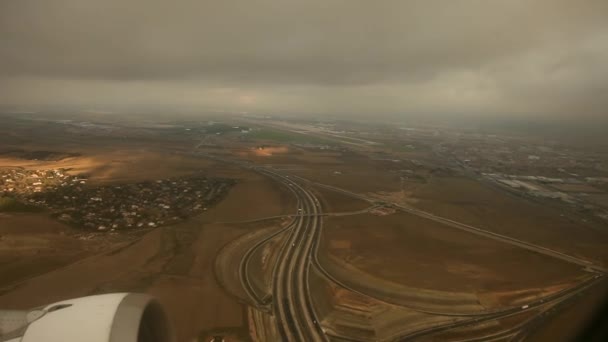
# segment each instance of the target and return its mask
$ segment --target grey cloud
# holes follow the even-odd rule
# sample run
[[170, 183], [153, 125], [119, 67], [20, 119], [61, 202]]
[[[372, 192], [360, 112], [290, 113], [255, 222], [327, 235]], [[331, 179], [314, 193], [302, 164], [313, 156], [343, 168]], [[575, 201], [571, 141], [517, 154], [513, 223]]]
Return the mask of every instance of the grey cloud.
[[581, 107], [595, 116], [605, 114], [605, 100], [594, 95], [606, 89], [608, 74], [604, 60], [608, 60], [608, 2], [603, 0], [574, 1], [560, 0], [369, 1], [341, 0], [298, 1], [294, 0], [257, 1], [57, 0], [4, 0], [0, 5], [0, 103], [15, 104], [71, 103], [75, 104], [156, 102], [171, 106], [215, 106], [238, 109], [303, 112], [307, 111], [343, 113], [369, 111], [393, 113], [410, 111], [443, 112], [537, 113], [565, 115]]

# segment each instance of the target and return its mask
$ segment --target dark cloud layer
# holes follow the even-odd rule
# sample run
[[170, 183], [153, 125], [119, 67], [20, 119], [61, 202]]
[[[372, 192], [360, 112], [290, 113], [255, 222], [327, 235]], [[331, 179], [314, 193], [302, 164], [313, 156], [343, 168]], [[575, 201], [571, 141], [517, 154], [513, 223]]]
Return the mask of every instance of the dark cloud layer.
[[373, 113], [469, 113], [491, 115], [606, 116], [608, 82], [608, 0], [571, 1], [563, 0], [364, 1], [350, 0], [163, 1], [151, 0], [5, 0], [0, 2], [0, 104], [17, 105], [150, 106], [271, 112], [356, 114]]

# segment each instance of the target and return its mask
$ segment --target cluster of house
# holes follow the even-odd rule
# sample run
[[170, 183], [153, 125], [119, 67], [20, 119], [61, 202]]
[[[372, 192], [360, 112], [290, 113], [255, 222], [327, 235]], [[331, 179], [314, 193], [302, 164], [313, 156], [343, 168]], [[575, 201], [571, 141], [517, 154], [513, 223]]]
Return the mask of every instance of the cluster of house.
[[64, 187], [70, 187], [76, 185], [82, 185], [86, 184], [86, 179], [68, 174], [65, 169], [36, 170], [14, 169], [0, 169], [0, 194], [16, 196], [18, 197], [46, 191], [53, 190]]
[[[14, 170], [3, 173], [11, 176], [2, 178], [2, 186], [14, 197], [29, 204], [46, 208], [58, 219], [72, 225], [100, 231], [136, 228], [151, 228], [179, 221], [205, 210], [227, 193], [234, 181], [229, 179], [209, 178], [202, 175], [118, 185], [90, 186], [85, 178], [67, 175], [64, 170], [33, 171]], [[30, 182], [35, 178], [38, 182]], [[11, 184], [8, 189], [6, 184]]]

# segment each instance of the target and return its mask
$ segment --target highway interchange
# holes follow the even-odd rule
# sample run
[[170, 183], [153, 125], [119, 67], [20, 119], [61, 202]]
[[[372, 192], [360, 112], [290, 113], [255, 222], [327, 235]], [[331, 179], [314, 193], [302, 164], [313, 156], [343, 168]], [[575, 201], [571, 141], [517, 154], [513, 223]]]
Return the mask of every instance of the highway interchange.
[[[273, 273], [272, 296], [272, 310], [277, 320], [279, 334], [282, 341], [328, 341], [315, 313], [311, 297], [308, 280], [312, 257], [312, 253], [316, 248], [319, 240], [322, 227], [322, 212], [320, 204], [315, 195], [287, 176], [269, 168], [255, 167], [238, 161], [206, 155], [208, 158], [233, 164], [253, 170], [271, 178], [287, 187], [295, 196], [297, 200], [297, 214], [293, 222], [284, 229], [291, 231], [287, 241], [282, 247], [278, 261]], [[246, 270], [249, 257], [253, 251], [278, 233], [275, 233], [261, 241], [252, 248], [248, 250], [241, 264], [240, 277], [246, 291], [259, 304], [264, 305], [267, 299], [260, 299], [247, 278]]]
[[[301, 184], [312, 184], [330, 189], [377, 204], [375, 200], [343, 189], [312, 182], [297, 176], [284, 174], [278, 170], [211, 156], [206, 156], [212, 159], [235, 164], [267, 176], [288, 188], [297, 199], [297, 214], [289, 225], [259, 241], [247, 251], [241, 263], [239, 274], [244, 288], [259, 309], [272, 312], [276, 319], [279, 337], [283, 341], [328, 341], [329, 337], [323, 329], [315, 312], [309, 287], [309, 273], [312, 266], [317, 267], [325, 277], [341, 286], [346, 286], [330, 275], [318, 261], [316, 256], [322, 228], [322, 212], [319, 200]], [[439, 333], [450, 329], [508, 317], [530, 310], [545, 310], [554, 304], [560, 304], [575, 298], [588, 288], [604, 279], [605, 269], [586, 260], [579, 259], [563, 253], [450, 220], [425, 212], [391, 203], [397, 209], [460, 229], [508, 243], [584, 267], [594, 275], [576, 286], [536, 300], [523, 307], [511, 307], [496, 311], [474, 315], [468, 314], [469, 319], [425, 329], [404, 335], [394, 336], [394, 340], [410, 340]], [[247, 266], [252, 253], [275, 236], [288, 231], [289, 235], [281, 248], [278, 260], [273, 271], [271, 297], [262, 297], [255, 291], [248, 278]], [[510, 333], [521, 333], [521, 329]]]
[[298, 200], [298, 211], [299, 215], [296, 219], [295, 225], [281, 251], [278, 264], [273, 277], [273, 309], [278, 321], [279, 332], [283, 341], [326, 341], [327, 338], [322, 329], [316, 316], [312, 302], [308, 280], [311, 264], [312, 252], [319, 240], [322, 225], [320, 204], [313, 194], [295, 182], [276, 172], [261, 168], [260, 171], [290, 187]]

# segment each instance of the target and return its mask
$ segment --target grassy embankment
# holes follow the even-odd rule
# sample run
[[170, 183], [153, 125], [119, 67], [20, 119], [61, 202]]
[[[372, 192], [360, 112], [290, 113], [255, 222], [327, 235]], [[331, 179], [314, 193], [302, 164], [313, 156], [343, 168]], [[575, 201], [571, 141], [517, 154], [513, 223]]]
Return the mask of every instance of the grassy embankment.
[[0, 196], [0, 212], [35, 212], [40, 211], [40, 208], [20, 202], [14, 198], [8, 197], [4, 197]]

